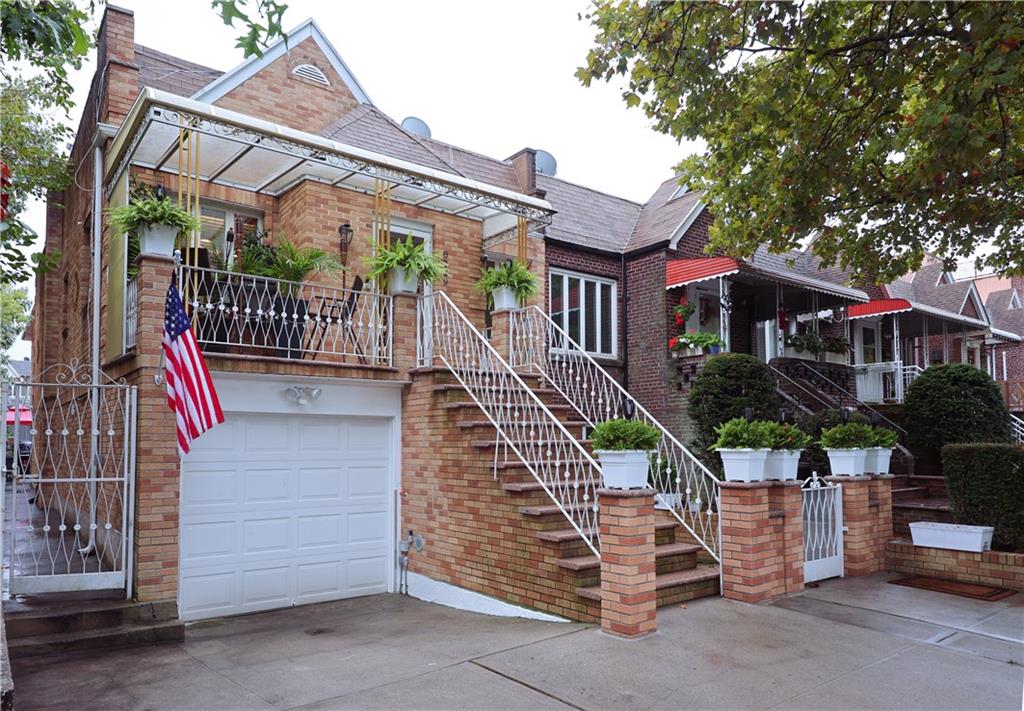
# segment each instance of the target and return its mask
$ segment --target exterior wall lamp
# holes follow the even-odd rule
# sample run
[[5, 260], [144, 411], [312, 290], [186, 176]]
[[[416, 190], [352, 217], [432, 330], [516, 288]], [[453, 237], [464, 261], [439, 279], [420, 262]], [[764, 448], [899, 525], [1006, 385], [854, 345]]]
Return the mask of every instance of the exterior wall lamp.
[[339, 245], [340, 258], [343, 264], [347, 266], [349, 248], [355, 232], [348, 221], [339, 226], [338, 231], [340, 236]]
[[322, 394], [321, 388], [317, 388], [304, 386], [290, 386], [285, 391], [285, 396], [290, 400], [300, 406], [305, 406], [310, 402], [318, 400]]

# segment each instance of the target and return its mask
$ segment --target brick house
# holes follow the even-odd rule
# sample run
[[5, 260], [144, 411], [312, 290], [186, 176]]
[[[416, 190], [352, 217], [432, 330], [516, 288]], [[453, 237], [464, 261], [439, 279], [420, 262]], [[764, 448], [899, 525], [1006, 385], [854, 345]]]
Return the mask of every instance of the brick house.
[[[1020, 277], [1008, 277], [997, 275], [989, 275], [973, 279], [978, 291], [985, 304], [985, 308], [993, 326], [1005, 332], [1024, 334], [1024, 280]], [[1024, 346], [1012, 340], [1005, 340], [995, 345], [993, 350], [991, 374], [1003, 391], [1008, 404], [1014, 412], [1024, 411]]]

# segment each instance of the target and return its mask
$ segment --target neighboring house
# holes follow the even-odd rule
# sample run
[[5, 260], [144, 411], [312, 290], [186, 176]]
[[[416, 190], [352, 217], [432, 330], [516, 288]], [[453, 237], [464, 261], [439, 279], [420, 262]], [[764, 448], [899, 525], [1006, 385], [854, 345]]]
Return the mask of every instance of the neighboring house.
[[9, 383], [29, 380], [32, 374], [32, 364], [30, 358], [27, 357], [19, 360], [13, 359], [4, 364], [4, 373], [1, 379]]
[[[1008, 277], [997, 275], [974, 277], [974, 283], [984, 301], [992, 325], [1002, 331], [1024, 335], [1024, 280], [1020, 277]], [[992, 375], [1003, 392], [1009, 406], [1016, 412], [1024, 411], [1024, 344], [1007, 339], [994, 348]]]

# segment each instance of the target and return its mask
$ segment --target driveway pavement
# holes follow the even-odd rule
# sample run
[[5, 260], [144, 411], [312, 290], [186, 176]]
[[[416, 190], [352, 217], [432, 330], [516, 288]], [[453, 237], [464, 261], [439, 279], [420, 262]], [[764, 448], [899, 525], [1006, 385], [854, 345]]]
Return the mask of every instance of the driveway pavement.
[[1020, 709], [1024, 667], [779, 607], [751, 606], [713, 598], [659, 611], [659, 634], [635, 642], [608, 637], [592, 626], [489, 617], [458, 611], [393, 594], [191, 625], [185, 643], [105, 652], [80, 653], [15, 660], [15, 696], [17, 709], [72, 707], [79, 709], [249, 709], [272, 708], [376, 709], [719, 708], [835, 708]]

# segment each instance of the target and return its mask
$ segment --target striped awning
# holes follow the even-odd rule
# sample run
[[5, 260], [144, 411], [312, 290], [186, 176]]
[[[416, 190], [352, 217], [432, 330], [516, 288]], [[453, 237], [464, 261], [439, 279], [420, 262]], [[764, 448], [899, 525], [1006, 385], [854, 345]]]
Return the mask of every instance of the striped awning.
[[913, 309], [912, 303], [904, 299], [877, 299], [861, 304], [854, 304], [850, 306], [848, 312], [850, 320], [851, 319], [905, 312]]
[[740, 269], [739, 261], [726, 257], [710, 257], [706, 258], [669, 260], [666, 266], [666, 288], [670, 289], [738, 273]]

